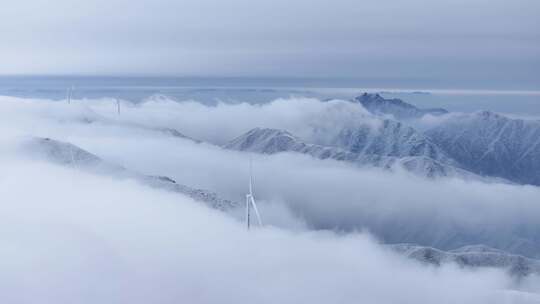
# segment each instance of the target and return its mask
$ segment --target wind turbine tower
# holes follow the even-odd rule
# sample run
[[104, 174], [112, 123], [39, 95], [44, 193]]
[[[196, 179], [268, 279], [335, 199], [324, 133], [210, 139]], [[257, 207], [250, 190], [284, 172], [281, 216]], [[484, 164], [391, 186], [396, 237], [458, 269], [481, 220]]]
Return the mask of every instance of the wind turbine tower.
[[73, 90], [74, 89], [72, 85], [69, 89], [68, 87], [67, 97], [67, 101], [69, 105], [71, 102], [71, 101]]
[[116, 99], [117, 109], [117, 114], [120, 115], [121, 113], [121, 106], [120, 101], [117, 97]]
[[252, 207], [255, 212], [255, 216], [256, 215], [259, 226], [262, 226], [262, 222], [257, 207], [253, 194], [253, 186], [252, 165], [252, 161], [250, 158], [249, 183], [249, 192], [246, 196], [246, 221], [247, 229], [249, 230], [251, 226], [251, 209]]

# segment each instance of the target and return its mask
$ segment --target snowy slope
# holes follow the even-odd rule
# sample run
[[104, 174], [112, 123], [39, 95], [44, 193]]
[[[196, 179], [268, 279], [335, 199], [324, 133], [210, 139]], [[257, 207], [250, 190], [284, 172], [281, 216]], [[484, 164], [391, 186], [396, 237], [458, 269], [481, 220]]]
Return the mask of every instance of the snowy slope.
[[362, 126], [355, 128], [345, 128], [340, 131], [338, 135], [334, 137], [330, 144], [347, 150], [355, 153], [380, 155], [382, 156], [403, 157], [418, 156], [430, 158], [437, 161], [453, 165], [458, 165], [440, 149], [427, 137], [413, 128], [397, 121], [385, 119], [379, 127], [375, 128], [368, 126]]
[[402, 127], [401, 123], [389, 122], [384, 124], [383, 128], [394, 127], [393, 131], [383, 131], [376, 135], [372, 135], [369, 127], [357, 129], [355, 131], [345, 130], [332, 142], [337, 146], [326, 146], [308, 143], [284, 130], [256, 128], [234, 139], [223, 147], [229, 149], [268, 154], [273, 154], [281, 152], [295, 152], [309, 155], [321, 159], [331, 159], [350, 162], [363, 166], [371, 166], [389, 169], [398, 167], [422, 176], [431, 177], [451, 176], [472, 177], [473, 175], [466, 171], [452, 166], [453, 161], [439, 151], [424, 138], [409, 128]]
[[522, 277], [533, 274], [540, 275], [540, 260], [532, 259], [519, 255], [507, 253], [507, 252], [481, 245], [474, 245], [462, 247], [454, 250], [444, 251], [430, 247], [420, 246], [412, 244], [396, 244], [394, 245], [389, 245], [390, 248], [411, 258], [418, 260], [422, 262], [439, 266], [446, 263], [455, 263], [462, 267], [490, 267], [504, 269], [514, 276]]
[[186, 195], [197, 201], [203, 202], [214, 209], [225, 210], [230, 209], [238, 205], [236, 203], [219, 197], [214, 193], [207, 190], [194, 188], [176, 183], [173, 179], [163, 176], [150, 176], [131, 171], [121, 166], [110, 163], [103, 160], [97, 156], [72, 144], [47, 138], [30, 137], [24, 140], [21, 144], [20, 148], [22, 152], [34, 157], [38, 157], [54, 163], [67, 166], [71, 166], [76, 169], [98, 174], [103, 174], [120, 178], [134, 179], [146, 185]]
[[[540, 121], [513, 119], [487, 111], [482, 111], [477, 113], [467, 114], [458, 114], [446, 117], [438, 123], [436, 127], [426, 130], [422, 136], [428, 137], [431, 144], [448, 157], [454, 160], [453, 165], [462, 168], [479, 175], [501, 178], [517, 183], [526, 184], [540, 185]], [[426, 114], [438, 115], [449, 113], [444, 109], [420, 109], [399, 99], [386, 99], [377, 94], [364, 94], [355, 98], [353, 102], [357, 102], [373, 114], [380, 115], [391, 115], [397, 119], [403, 120], [419, 118]], [[396, 140], [394, 133], [399, 130], [399, 126], [385, 128], [381, 130], [389, 130], [385, 134], [381, 134], [381, 139]], [[355, 131], [359, 134], [353, 134], [352, 139], [360, 139], [361, 144], [365, 142], [362, 138], [363, 134]], [[394, 121], [388, 120], [384, 124], [401, 124]], [[428, 151], [428, 156], [434, 159], [439, 159]], [[397, 149], [409, 146], [398, 144]], [[355, 148], [354, 144], [344, 143]], [[409, 150], [404, 153], [410, 154]]]
[[469, 170], [478, 174], [500, 177], [519, 183], [526, 184], [540, 185], [540, 121], [513, 119], [487, 111], [460, 115], [444, 121], [436, 127], [426, 131], [427, 136], [453, 158]]

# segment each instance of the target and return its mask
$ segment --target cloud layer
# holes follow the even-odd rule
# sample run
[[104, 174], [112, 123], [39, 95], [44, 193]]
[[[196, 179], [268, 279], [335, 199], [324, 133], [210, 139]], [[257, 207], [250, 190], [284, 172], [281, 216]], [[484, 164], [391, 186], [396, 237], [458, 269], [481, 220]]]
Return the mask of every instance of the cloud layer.
[[[496, 302], [513, 284], [500, 272], [486, 270], [471, 272], [456, 269], [451, 266], [436, 269], [426, 268], [385, 251], [366, 235], [337, 236], [329, 233], [290, 233], [272, 228], [246, 232], [243, 225], [215, 211], [210, 210], [184, 197], [146, 188], [129, 181], [120, 182], [104, 177], [93, 176], [41, 163], [11, 161], [2, 163], [4, 176], [0, 181], [4, 203], [0, 206], [2, 217], [2, 239], [0, 287], [5, 300], [15, 304], [42, 301], [60, 303], [149, 303], [171, 303], [182, 301], [193, 303], [237, 303], [246, 301], [292, 303], [305, 302], [314, 303], [343, 302], [413, 303], [417, 302], [466, 303]], [[525, 294], [512, 297], [523, 300], [529, 297]]]
[[[110, 100], [88, 101], [68, 107], [64, 104], [33, 101], [6, 103], [4, 113], [11, 113], [4, 122], [19, 134], [30, 133], [44, 137], [51, 137], [71, 142], [105, 159], [147, 174], [168, 176], [183, 184], [212, 190], [231, 200], [242, 201], [245, 192], [249, 156], [254, 160], [257, 198], [268, 202], [272, 212], [284, 211], [284, 218], [290, 218], [289, 210], [310, 228], [347, 230], [368, 229], [387, 242], [413, 242], [449, 249], [473, 243], [480, 243], [536, 257], [540, 244], [537, 239], [540, 190], [536, 187], [446, 179], [439, 181], [432, 181], [412, 176], [406, 173], [354, 168], [347, 164], [329, 160], [319, 161], [302, 155], [284, 154], [270, 156], [252, 155], [225, 150], [206, 143], [198, 144], [155, 131], [149, 128], [175, 128], [189, 135], [220, 144], [254, 126], [284, 128], [308, 137], [319, 131], [333, 132], [341, 126], [361, 123], [378, 124], [360, 106], [338, 101], [323, 102], [313, 99], [282, 99], [266, 105], [220, 104], [214, 107], [190, 102], [152, 101], [136, 106], [125, 107], [119, 119], [115, 113], [114, 105]], [[295, 223], [275, 216], [276, 224], [297, 227]]]
[[[71, 105], [43, 100], [24, 100], [2, 97], [0, 104], [0, 166], [3, 172], [0, 178], [2, 237], [0, 288], [5, 298], [16, 304], [40, 300], [58, 303], [118, 303], [172, 303], [180, 300], [192, 303], [236, 303], [245, 301], [292, 303], [306, 302], [449, 303], [495, 303], [510, 299], [522, 303], [538, 301], [537, 277], [528, 278], [519, 285], [502, 272], [487, 269], [472, 271], [456, 269], [452, 264], [432, 269], [391, 253], [379, 245], [379, 241], [413, 240], [451, 244], [448, 238], [465, 237], [503, 246], [520, 237], [533, 243], [538, 229], [540, 188], [453, 180], [429, 181], [398, 172], [394, 173], [355, 168], [335, 161], [321, 161], [298, 155], [284, 154], [269, 156], [253, 155], [256, 193], [267, 227], [247, 233], [238, 215], [222, 214], [180, 195], [147, 188], [133, 181], [89, 174], [19, 157], [13, 148], [19, 137], [27, 135], [50, 137], [71, 142], [107, 160], [147, 174], [167, 175], [184, 184], [213, 190], [228, 198], [241, 201], [246, 190], [249, 155], [225, 150], [207, 143], [198, 144], [156, 131], [153, 127], [173, 127], [189, 135], [220, 143], [255, 125], [285, 127], [309, 137], [315, 129], [331, 129], [327, 124], [344, 124], [373, 121], [360, 107], [352, 108], [341, 102], [322, 102], [312, 99], [279, 100], [264, 106], [242, 104], [211, 107], [192, 103], [150, 102], [137, 106], [126, 106], [118, 119], [112, 99], [76, 101]], [[317, 231], [311, 229], [336, 228], [349, 233]]]

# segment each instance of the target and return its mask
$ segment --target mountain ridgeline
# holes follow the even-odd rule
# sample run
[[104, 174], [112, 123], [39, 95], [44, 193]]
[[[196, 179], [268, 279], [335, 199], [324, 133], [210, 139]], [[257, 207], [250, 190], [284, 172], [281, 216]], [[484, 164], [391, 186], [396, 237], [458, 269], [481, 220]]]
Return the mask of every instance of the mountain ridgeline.
[[[397, 130], [386, 132], [378, 132], [371, 134], [369, 127], [352, 130], [344, 130], [334, 141], [337, 146], [327, 146], [308, 143], [286, 131], [282, 130], [263, 128], [255, 128], [226, 144], [225, 148], [234, 150], [268, 154], [273, 154], [283, 152], [293, 152], [306, 154], [319, 159], [330, 159], [349, 162], [365, 167], [369, 166], [387, 169], [394, 169], [401, 168], [420, 175], [430, 177], [456, 176], [463, 177], [470, 177], [474, 175], [459, 168], [452, 166], [452, 160], [440, 151], [425, 138], [409, 129], [400, 135], [401, 123], [392, 124]], [[386, 137], [389, 133], [393, 133], [395, 137]]]
[[440, 108], [420, 109], [399, 99], [385, 99], [379, 94], [373, 94], [365, 93], [353, 99], [353, 101], [361, 104], [365, 109], [374, 114], [379, 115], [390, 115], [397, 119], [408, 119], [419, 118], [426, 114], [439, 115], [448, 114], [447, 110]]
[[147, 175], [132, 171], [121, 166], [104, 160], [97, 156], [73, 144], [48, 138], [33, 137], [25, 139], [21, 142], [19, 148], [23, 154], [39, 158], [52, 163], [64, 166], [68, 166], [78, 170], [94, 174], [110, 176], [121, 179], [129, 179], [137, 181], [144, 185], [185, 195], [196, 201], [202, 202], [212, 208], [224, 211], [237, 207], [238, 203], [226, 199], [220, 198], [217, 194], [207, 190], [194, 188], [180, 184], [168, 177], [164, 176], [159, 176]]
[[513, 119], [487, 111], [483, 111], [467, 115], [461, 115], [447, 121], [434, 128], [427, 130], [425, 134], [435, 143], [466, 168], [481, 175], [501, 177], [517, 183], [524, 184], [540, 185], [540, 121]]
[[307, 142], [285, 130], [255, 128], [227, 143], [224, 148], [268, 154], [283, 152], [293, 152], [306, 154], [319, 159], [331, 159], [349, 162], [362, 166], [369, 166], [390, 169], [400, 168], [424, 177], [444, 177], [453, 176], [471, 178], [507, 180], [514, 183], [540, 185], [540, 121], [513, 119], [486, 111], [467, 114], [453, 114], [448, 116], [435, 126], [422, 132], [408, 125], [410, 121], [427, 115], [442, 116], [450, 113], [443, 109], [420, 109], [399, 99], [386, 99], [378, 94], [370, 94], [366, 93], [350, 101], [359, 104], [380, 120], [380, 124], [377, 128], [367, 124], [343, 129], [323, 144]]
[[464, 268], [468, 267], [479, 268], [486, 267], [502, 269], [506, 270], [511, 275], [520, 278], [532, 275], [540, 275], [540, 260], [530, 258], [481, 245], [470, 245], [447, 251], [440, 250], [432, 247], [420, 246], [413, 244], [393, 244], [387, 246], [391, 249], [408, 257], [424, 263], [436, 266], [440, 266], [444, 264], [453, 263]]

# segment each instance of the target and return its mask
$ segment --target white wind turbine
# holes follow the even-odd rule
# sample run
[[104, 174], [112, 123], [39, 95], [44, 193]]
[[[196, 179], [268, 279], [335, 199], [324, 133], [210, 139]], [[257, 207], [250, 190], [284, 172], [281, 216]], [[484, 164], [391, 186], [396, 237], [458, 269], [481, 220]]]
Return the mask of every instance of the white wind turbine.
[[[71, 163], [74, 168], [76, 168], [76, 163], [74, 155], [72, 146], [70, 144], [69, 148], [71, 159]], [[70, 104], [71, 104], [72, 92], [73, 94], [74, 87], [72, 86], [68, 88], [67, 95], [67, 103]]]
[[117, 97], [116, 99], [117, 109], [117, 114], [120, 115], [121, 113], [121, 106], [120, 101]]
[[74, 88], [72, 85], [69, 89], [68, 87], [67, 98], [67, 103], [70, 104], [71, 102], [72, 95]]
[[250, 158], [250, 166], [249, 187], [249, 192], [246, 196], [246, 221], [247, 229], [249, 230], [251, 225], [250, 220], [250, 211], [252, 207], [254, 209], [258, 222], [259, 226], [262, 226], [262, 222], [257, 207], [253, 194], [253, 187], [252, 166], [252, 161]]

